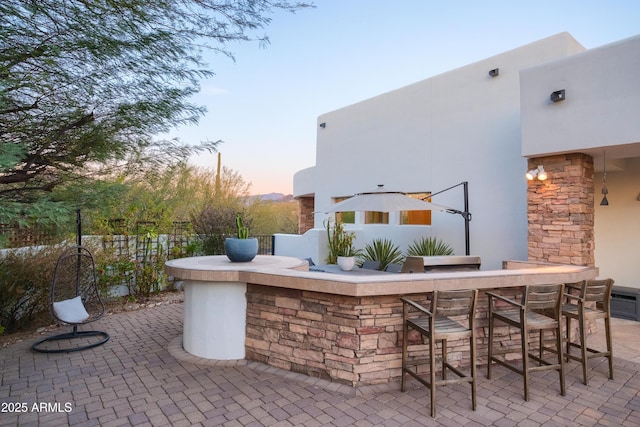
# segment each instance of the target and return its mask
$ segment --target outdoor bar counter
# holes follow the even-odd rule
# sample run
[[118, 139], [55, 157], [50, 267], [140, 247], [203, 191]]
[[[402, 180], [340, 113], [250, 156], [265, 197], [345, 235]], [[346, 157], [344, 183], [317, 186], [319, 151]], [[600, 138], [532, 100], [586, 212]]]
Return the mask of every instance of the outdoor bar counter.
[[[487, 354], [485, 336], [487, 306], [484, 291], [499, 288], [513, 296], [530, 284], [570, 283], [597, 277], [598, 268], [566, 265], [540, 264], [517, 261], [504, 261], [502, 270], [484, 270], [452, 272], [396, 273], [366, 275], [309, 271], [307, 261], [296, 258], [275, 256], [258, 256], [250, 263], [231, 263], [224, 255], [176, 259], [166, 263], [166, 273], [184, 281], [185, 294], [183, 344], [185, 351], [197, 356], [210, 359], [243, 359], [259, 361], [280, 368], [355, 386], [376, 384], [399, 380], [401, 373], [402, 308], [399, 295], [413, 295], [414, 300], [426, 304], [426, 297], [434, 290], [479, 289], [477, 342], [480, 358]], [[462, 342], [459, 352], [454, 345], [448, 351], [452, 359], [465, 363], [465, 346]], [[414, 350], [425, 352], [426, 347], [414, 341]]]

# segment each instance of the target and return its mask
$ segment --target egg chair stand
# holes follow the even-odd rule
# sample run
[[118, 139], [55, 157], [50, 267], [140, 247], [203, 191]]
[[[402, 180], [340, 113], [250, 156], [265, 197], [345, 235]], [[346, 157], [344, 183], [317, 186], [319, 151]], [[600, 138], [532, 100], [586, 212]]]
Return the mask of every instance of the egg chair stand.
[[33, 351], [43, 353], [67, 353], [85, 350], [99, 346], [109, 341], [110, 337], [108, 333], [96, 330], [78, 331], [78, 327], [98, 320], [104, 315], [105, 307], [99, 295], [94, 259], [89, 250], [81, 246], [75, 246], [63, 252], [57, 261], [50, 289], [50, 308], [52, 316], [56, 321], [73, 326], [72, 332], [63, 333], [46, 337], [35, 342], [32, 346]]

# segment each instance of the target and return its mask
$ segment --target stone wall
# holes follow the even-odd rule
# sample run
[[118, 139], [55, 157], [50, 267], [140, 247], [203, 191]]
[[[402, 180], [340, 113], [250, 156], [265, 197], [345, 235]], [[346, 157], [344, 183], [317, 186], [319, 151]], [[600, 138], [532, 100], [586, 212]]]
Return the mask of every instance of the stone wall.
[[314, 217], [315, 203], [313, 197], [302, 197], [298, 199], [299, 205], [299, 228], [298, 233], [303, 234], [307, 231], [314, 228]]
[[[247, 308], [246, 359], [268, 364], [279, 368], [354, 386], [386, 383], [400, 380], [402, 353], [402, 304], [398, 296], [352, 297], [248, 284], [247, 293]], [[483, 291], [479, 293], [476, 319], [477, 365], [486, 367], [487, 341], [487, 298]], [[448, 342], [448, 359], [453, 365], [469, 366], [469, 340], [454, 340]], [[511, 348], [518, 352], [520, 347], [519, 333], [506, 326], [496, 325], [496, 344], [500, 349]], [[423, 359], [428, 356], [428, 347], [417, 332], [411, 330], [409, 338], [409, 359]], [[501, 289], [502, 294], [516, 297], [520, 289]], [[426, 296], [410, 296], [416, 301], [428, 306]], [[420, 366], [420, 372], [427, 372], [428, 366]], [[438, 345], [438, 362], [441, 353]], [[517, 352], [513, 357], [518, 358]]]
[[593, 160], [591, 156], [579, 153], [528, 159], [529, 170], [542, 164], [549, 177], [546, 181], [533, 180], [528, 182], [528, 260], [575, 265], [594, 266], [594, 207]]

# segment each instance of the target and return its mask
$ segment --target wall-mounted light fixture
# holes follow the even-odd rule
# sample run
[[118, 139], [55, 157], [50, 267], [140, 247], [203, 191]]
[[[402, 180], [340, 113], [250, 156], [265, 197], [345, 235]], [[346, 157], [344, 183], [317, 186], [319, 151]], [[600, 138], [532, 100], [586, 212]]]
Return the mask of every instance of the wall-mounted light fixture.
[[489, 76], [493, 77], [497, 77], [499, 74], [499, 68], [494, 68], [496, 69], [491, 69], [489, 72]]
[[608, 190], [606, 184], [606, 152], [603, 152], [603, 184], [601, 192], [603, 194], [603, 198], [601, 202], [600, 203], [601, 206], [608, 206], [609, 204], [607, 198]]
[[563, 101], [565, 98], [565, 90], [563, 89], [561, 90], [555, 91], [551, 93], [550, 98], [551, 101], [555, 103], [556, 102]]
[[540, 165], [535, 169], [530, 170], [526, 173], [526, 177], [528, 180], [532, 180], [537, 177], [538, 180], [542, 181], [547, 180], [548, 176], [542, 165]]
[[319, 126], [322, 128], [325, 128], [326, 126], [326, 122], [321, 122]]

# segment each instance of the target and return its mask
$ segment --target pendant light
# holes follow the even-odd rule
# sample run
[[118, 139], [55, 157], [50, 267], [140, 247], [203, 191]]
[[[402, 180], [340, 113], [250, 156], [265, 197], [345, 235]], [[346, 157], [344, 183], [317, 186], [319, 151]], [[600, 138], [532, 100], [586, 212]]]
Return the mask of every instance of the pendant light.
[[603, 198], [601, 202], [600, 203], [601, 206], [608, 206], [609, 204], [607, 198], [608, 190], [606, 184], [606, 152], [603, 152], [603, 184], [601, 192], [603, 194]]

